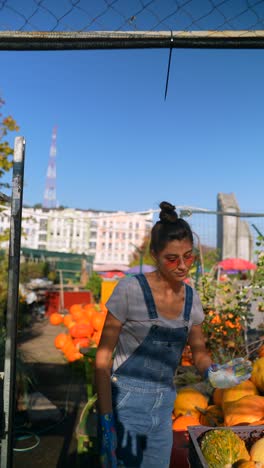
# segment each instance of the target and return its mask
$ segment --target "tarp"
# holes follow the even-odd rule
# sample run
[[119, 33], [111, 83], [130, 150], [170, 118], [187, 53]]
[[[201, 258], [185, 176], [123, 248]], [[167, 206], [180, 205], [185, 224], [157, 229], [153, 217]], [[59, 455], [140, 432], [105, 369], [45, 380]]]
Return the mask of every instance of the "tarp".
[[218, 266], [222, 269], [226, 271], [231, 270], [241, 271], [252, 270], [256, 270], [257, 266], [253, 263], [247, 260], [240, 258], [227, 258], [218, 263]]

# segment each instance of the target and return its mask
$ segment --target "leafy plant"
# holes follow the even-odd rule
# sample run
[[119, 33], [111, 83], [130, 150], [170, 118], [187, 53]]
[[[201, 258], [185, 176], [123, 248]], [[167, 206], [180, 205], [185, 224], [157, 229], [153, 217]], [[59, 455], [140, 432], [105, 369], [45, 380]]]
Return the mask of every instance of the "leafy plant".
[[[252, 296], [254, 301], [257, 301], [258, 305], [258, 310], [264, 313], [264, 301], [262, 300], [264, 297], [263, 291], [264, 293], [264, 236], [259, 235], [257, 239], [256, 245], [257, 249], [256, 249], [255, 253], [257, 257], [257, 269], [254, 275], [252, 283]], [[263, 323], [264, 325], [264, 318]]]
[[41, 278], [46, 277], [48, 273], [48, 264], [44, 262], [37, 263], [35, 262], [25, 262], [20, 264], [20, 282], [22, 283], [26, 283], [31, 280], [29, 279]]
[[6, 138], [9, 132], [19, 131], [19, 127], [14, 119], [10, 115], [4, 117], [1, 111], [1, 109], [5, 104], [4, 100], [0, 97], [0, 177], [2, 177], [5, 173], [9, 171], [13, 165], [13, 162], [11, 158], [13, 154], [13, 149], [10, 145]]
[[99, 301], [100, 297], [101, 291], [102, 278], [94, 271], [93, 271], [87, 283], [86, 288], [87, 289], [91, 291], [94, 299], [95, 301]]
[[239, 281], [235, 279], [224, 282], [218, 282], [213, 274], [205, 274], [200, 280], [197, 290], [198, 289], [205, 313], [205, 319], [203, 325], [203, 331], [206, 338], [207, 346], [215, 362], [223, 363], [235, 357], [245, 356], [248, 354], [247, 341], [247, 329], [253, 319], [250, 309], [251, 294], [249, 289], [243, 287]]
[[156, 263], [155, 262], [152, 256], [151, 256], [149, 247], [150, 245], [150, 237], [146, 236], [143, 241], [141, 246], [139, 247], [134, 246], [135, 248], [134, 252], [133, 252], [131, 261], [130, 262], [130, 267], [137, 266], [135, 265], [144, 264], [153, 265]]

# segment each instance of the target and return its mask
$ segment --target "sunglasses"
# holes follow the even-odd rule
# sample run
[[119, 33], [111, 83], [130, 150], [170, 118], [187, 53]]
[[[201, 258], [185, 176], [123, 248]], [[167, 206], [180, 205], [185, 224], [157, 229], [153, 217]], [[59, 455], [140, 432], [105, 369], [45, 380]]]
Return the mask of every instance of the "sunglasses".
[[193, 254], [189, 254], [185, 256], [179, 256], [165, 259], [164, 264], [169, 268], [178, 268], [181, 263], [182, 260], [183, 262], [188, 269], [192, 264], [193, 264], [197, 257], [197, 255]]

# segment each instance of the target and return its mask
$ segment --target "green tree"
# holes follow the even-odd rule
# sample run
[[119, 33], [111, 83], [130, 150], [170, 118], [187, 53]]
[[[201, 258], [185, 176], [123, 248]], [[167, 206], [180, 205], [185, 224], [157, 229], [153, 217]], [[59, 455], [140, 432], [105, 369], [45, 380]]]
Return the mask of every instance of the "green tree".
[[102, 278], [94, 271], [93, 271], [87, 283], [86, 288], [87, 289], [92, 292], [92, 293], [94, 300], [98, 302], [100, 300], [101, 290]]
[[220, 260], [220, 254], [219, 249], [215, 249], [202, 246], [203, 255], [204, 267], [205, 271], [210, 271], [213, 266]]
[[0, 96], [0, 177], [1, 177], [12, 168], [13, 164], [12, 155], [13, 157], [13, 149], [10, 145], [7, 139], [9, 132], [19, 131], [19, 127], [13, 117], [9, 116], [3, 116], [2, 109], [5, 103], [3, 99]]
[[146, 236], [143, 241], [141, 246], [137, 248], [136, 245], [130, 262], [130, 267], [132, 267], [140, 264], [140, 261], [142, 264], [155, 265], [155, 262], [150, 252], [150, 237]]
[[1, 328], [4, 324], [5, 316], [7, 304], [7, 299], [8, 277], [8, 256], [7, 251], [1, 251], [0, 256], [0, 322]]
[[48, 271], [47, 263], [43, 262], [38, 263], [34, 262], [25, 262], [20, 264], [20, 282], [22, 283], [26, 283], [30, 281], [30, 279], [41, 278], [46, 277], [49, 272]]
[[[14, 150], [13, 149], [8, 141], [8, 136], [9, 132], [15, 132], [19, 130], [19, 128], [15, 120], [10, 116], [4, 116], [2, 110], [5, 103], [3, 99], [0, 96], [0, 179], [12, 168], [13, 164], [13, 160], [12, 158]], [[7, 251], [3, 251], [0, 255], [0, 321], [3, 325], [3, 322], [6, 310], [7, 300], [8, 274], [8, 256]], [[9, 239], [9, 229], [0, 234], [0, 245]], [[8, 184], [0, 183], [0, 187], [3, 186], [8, 186]]]
[[[255, 253], [257, 257], [257, 269], [254, 274], [252, 284], [252, 297], [254, 301], [257, 301], [259, 311], [264, 313], [264, 237], [260, 234], [257, 239], [256, 245], [257, 249], [256, 249]], [[264, 328], [264, 318], [263, 323], [261, 328]]]

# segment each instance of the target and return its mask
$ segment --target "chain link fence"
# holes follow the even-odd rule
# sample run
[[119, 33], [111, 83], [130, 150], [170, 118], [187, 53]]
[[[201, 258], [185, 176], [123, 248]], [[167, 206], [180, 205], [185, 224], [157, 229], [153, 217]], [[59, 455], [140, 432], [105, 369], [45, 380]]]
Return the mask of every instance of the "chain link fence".
[[[79, 0], [61, 0], [57, 2], [50, 0], [28, 0], [24, 2], [17, 0], [0, 0], [0, 49], [24, 48], [46, 48], [86, 48], [185, 47], [240, 47], [248, 48], [263, 47], [264, 4], [262, 0], [131, 0], [129, 2], [121, 0], [99, 0], [95, 1]], [[30, 39], [30, 44], [25, 44], [26, 39]], [[45, 46], [45, 40], [50, 44]]]
[[231, 30], [235, 31], [240, 30], [254, 31], [263, 29], [264, 13], [264, 5], [262, 0], [199, 0], [130, 0], [129, 2], [121, 0], [99, 0], [95, 1], [79, 0], [61, 0], [57, 2], [50, 0], [29, 0], [21, 2], [20, 0], [0, 0], [0, 30], [5, 31], [76, 31], [80, 32], [87, 31], [171, 31], [197, 31], [212, 30], [216, 31]]
[[[188, 210], [182, 210], [181, 215], [191, 226], [194, 232], [198, 235], [200, 242], [204, 249], [215, 249], [219, 247], [218, 242], [223, 245], [225, 237], [232, 240], [233, 246], [233, 257], [238, 256], [243, 257], [241, 250], [247, 244], [251, 246], [252, 252], [252, 260], [254, 260], [254, 252], [258, 236], [264, 236], [264, 213], [248, 213], [238, 212], [233, 214], [210, 210], [193, 208]], [[225, 230], [222, 234], [217, 231], [217, 224], [219, 217], [227, 217], [236, 221], [227, 228]], [[241, 244], [240, 252], [238, 244]], [[239, 226], [241, 222], [243, 226]], [[240, 253], [240, 255], [236, 255], [236, 253]]]

